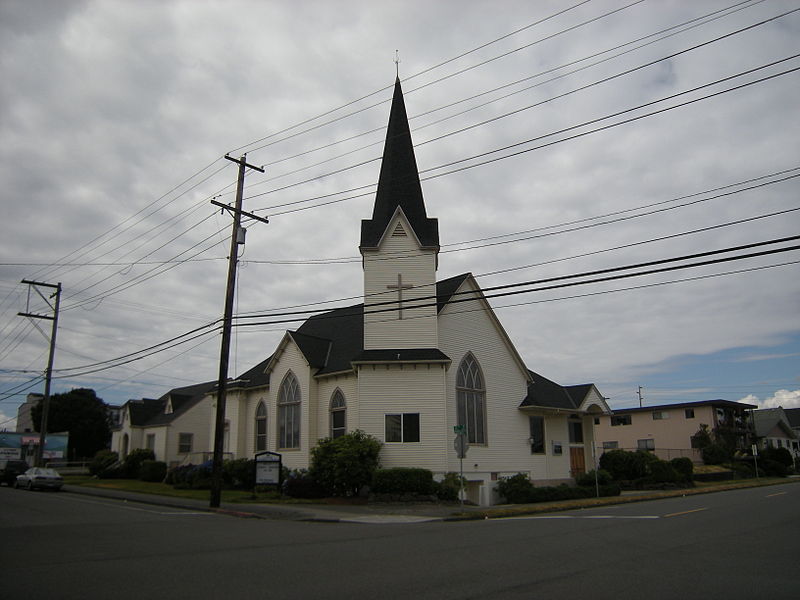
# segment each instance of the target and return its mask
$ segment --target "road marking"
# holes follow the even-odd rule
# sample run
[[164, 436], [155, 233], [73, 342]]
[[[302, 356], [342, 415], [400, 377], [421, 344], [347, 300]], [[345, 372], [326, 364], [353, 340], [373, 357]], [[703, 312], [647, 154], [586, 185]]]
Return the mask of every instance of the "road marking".
[[777, 493], [772, 494], [765, 496], [768, 497], [768, 498], [778, 496], [785, 495], [788, 493], [786, 492], [779, 492]]
[[707, 508], [698, 508], [700, 509], [696, 509], [679, 512], [667, 514], [668, 515], [664, 515], [664, 518], [668, 518], [671, 517], [684, 515], [707, 510]]
[[525, 520], [546, 520], [569, 519], [615, 519], [619, 520], [628, 519], [658, 519], [662, 517], [655, 515], [550, 515], [538, 516], [534, 515], [528, 516], [524, 516], [511, 517], [508, 519]]

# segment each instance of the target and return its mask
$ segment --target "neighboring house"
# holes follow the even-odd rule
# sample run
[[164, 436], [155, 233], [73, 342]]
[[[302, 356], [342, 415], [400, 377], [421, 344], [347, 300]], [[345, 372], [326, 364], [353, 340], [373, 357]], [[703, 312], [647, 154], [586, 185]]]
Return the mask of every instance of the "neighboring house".
[[174, 389], [158, 399], [137, 399], [127, 401], [121, 408], [120, 424], [112, 433], [111, 449], [118, 452], [122, 459], [133, 449], [142, 448], [153, 450], [156, 460], [163, 461], [172, 466], [186, 462], [203, 462], [210, 443], [207, 424], [213, 413], [211, 398], [207, 395], [216, 382], [208, 382]]
[[723, 432], [731, 436], [737, 448], [746, 449], [753, 438], [748, 412], [757, 406], [724, 400], [713, 400], [614, 410], [612, 415], [595, 418], [594, 433], [599, 452], [617, 448], [631, 450], [641, 449], [654, 451], [661, 459], [668, 459], [685, 456], [696, 462], [702, 461], [695, 437], [702, 425], [707, 425], [709, 433]]
[[769, 448], [785, 448], [796, 455], [798, 443], [798, 435], [793, 429], [783, 408], [779, 407], [757, 410], [753, 412], [753, 417], [758, 446], [760, 449]]
[[784, 413], [788, 422], [795, 434], [796, 438], [793, 443], [792, 448], [796, 458], [800, 458], [800, 408], [792, 408], [790, 409], [784, 409]]
[[[280, 452], [285, 467], [308, 468], [311, 450], [319, 440], [360, 429], [384, 442], [381, 458], [384, 467], [423, 467], [439, 475], [459, 471], [460, 462], [454, 449], [454, 426], [465, 425], [470, 447], [463, 464], [469, 500], [485, 505], [495, 502], [494, 487], [499, 477], [525, 472], [538, 484], [566, 482], [592, 464], [592, 418], [611, 413], [602, 396], [592, 384], [564, 388], [527, 368], [471, 273], [436, 281], [439, 255], [438, 219], [427, 217], [399, 80], [395, 88], [372, 219], [362, 221], [360, 249], [364, 276], [364, 303], [334, 310], [308, 318], [296, 331], [287, 331], [273, 355], [232, 381], [226, 399], [226, 451], [242, 458], [264, 450]], [[209, 418], [203, 436], [213, 440], [214, 418]]]

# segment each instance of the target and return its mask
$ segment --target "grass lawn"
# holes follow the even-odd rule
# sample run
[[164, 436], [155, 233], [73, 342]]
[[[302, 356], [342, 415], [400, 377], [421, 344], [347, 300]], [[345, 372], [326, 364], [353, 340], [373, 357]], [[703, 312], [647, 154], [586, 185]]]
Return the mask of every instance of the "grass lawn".
[[[64, 477], [65, 484], [72, 485], [156, 495], [192, 499], [205, 501], [209, 499], [209, 490], [197, 490], [177, 489], [168, 484], [126, 479], [99, 479], [86, 475], [68, 475]], [[223, 490], [221, 500], [227, 503], [279, 503], [284, 504], [313, 503], [313, 500], [305, 500], [276, 497], [274, 493], [258, 493], [254, 496], [251, 491], [241, 490]]]

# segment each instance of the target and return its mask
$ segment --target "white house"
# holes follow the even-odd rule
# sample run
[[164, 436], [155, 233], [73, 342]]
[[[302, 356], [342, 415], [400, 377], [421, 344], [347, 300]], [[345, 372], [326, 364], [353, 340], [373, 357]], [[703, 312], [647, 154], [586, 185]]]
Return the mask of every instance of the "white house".
[[[225, 451], [237, 457], [250, 457], [262, 450], [278, 451], [289, 468], [308, 468], [311, 448], [321, 439], [360, 429], [383, 441], [382, 466], [424, 467], [438, 475], [459, 471], [459, 460], [454, 449], [454, 426], [465, 425], [470, 445], [464, 464], [469, 499], [484, 506], [494, 502], [493, 486], [499, 477], [525, 472], [538, 484], [567, 482], [591, 465], [593, 416], [611, 412], [595, 385], [561, 386], [528, 369], [472, 275], [468, 273], [440, 281], [436, 279], [439, 249], [438, 220], [427, 216], [399, 79], [395, 88], [372, 218], [362, 221], [360, 251], [363, 258], [364, 303], [312, 316], [295, 331], [287, 331], [274, 354], [231, 382], [226, 399]], [[202, 438], [213, 440], [214, 415], [206, 420]], [[211, 415], [212, 394], [191, 409], [202, 407]]]

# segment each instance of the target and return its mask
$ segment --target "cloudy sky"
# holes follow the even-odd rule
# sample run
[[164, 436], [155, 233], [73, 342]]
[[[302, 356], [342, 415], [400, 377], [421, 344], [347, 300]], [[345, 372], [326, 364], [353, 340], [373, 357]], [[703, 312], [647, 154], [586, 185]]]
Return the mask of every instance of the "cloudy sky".
[[[395, 72], [402, 80], [429, 215], [440, 219], [440, 279], [471, 271], [485, 288], [722, 250], [729, 252], [663, 266], [726, 258], [730, 261], [602, 282], [494, 298], [491, 303], [530, 368], [563, 384], [595, 382], [614, 408], [637, 405], [639, 385], [646, 404], [722, 398], [766, 405], [800, 406], [800, 259], [795, 239], [739, 251], [731, 248], [798, 235], [800, 175], [800, 13], [796, 2], [720, 0], [465, 1], [90, 1], [0, 0], [0, 173], [4, 211], [0, 226], [0, 427], [10, 427], [25, 393], [43, 391], [50, 322], [16, 316], [22, 310], [44, 315], [47, 305], [21, 279], [63, 284], [53, 392], [89, 386], [109, 403], [160, 395], [173, 387], [217, 378], [220, 337], [212, 325], [222, 314], [230, 222], [210, 201], [233, 202], [236, 165], [222, 157], [229, 152], [267, 169], [247, 175], [244, 208], [269, 218], [269, 224], [250, 222], [239, 272], [237, 314], [268, 314], [287, 307], [332, 307], [356, 303], [362, 287], [358, 248], [360, 220], [370, 216]], [[242, 372], [271, 354], [285, 329], [299, 326], [265, 316], [235, 331], [230, 375]], [[740, 255], [773, 250], [772, 254], [741, 259]]]

